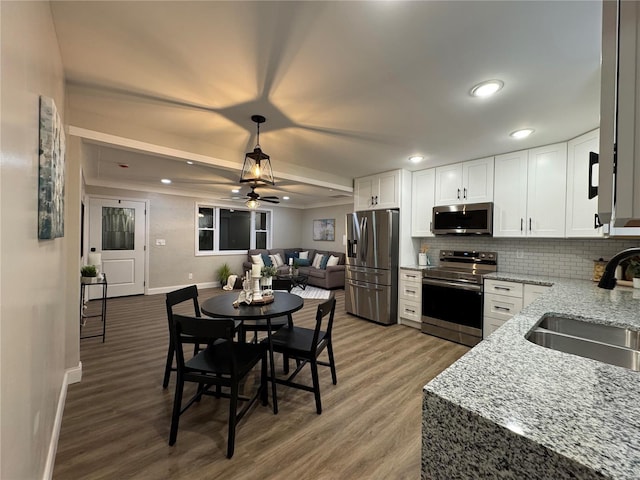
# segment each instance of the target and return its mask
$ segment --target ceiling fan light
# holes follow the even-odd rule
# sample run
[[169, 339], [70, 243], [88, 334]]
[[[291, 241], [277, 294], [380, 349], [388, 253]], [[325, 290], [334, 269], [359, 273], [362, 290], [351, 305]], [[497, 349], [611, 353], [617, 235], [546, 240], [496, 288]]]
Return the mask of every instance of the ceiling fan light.
[[251, 209], [257, 209], [259, 206], [260, 208], [260, 202], [254, 199], [250, 199], [245, 202], [245, 204], [246, 206]]
[[476, 85], [471, 89], [470, 94], [471, 96], [483, 98], [488, 97], [496, 93], [503, 88], [504, 84], [501, 80], [489, 80]]

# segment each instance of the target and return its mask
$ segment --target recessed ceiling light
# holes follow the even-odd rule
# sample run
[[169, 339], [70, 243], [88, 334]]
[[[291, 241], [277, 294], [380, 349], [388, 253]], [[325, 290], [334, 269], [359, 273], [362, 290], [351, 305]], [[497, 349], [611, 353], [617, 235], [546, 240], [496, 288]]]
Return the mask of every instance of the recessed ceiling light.
[[283, 200], [288, 200], [291, 198], [289, 196], [285, 196], [284, 195]]
[[195, 163], [192, 161], [187, 161], [185, 162], [189, 165], [193, 165]]
[[161, 182], [164, 184], [170, 184], [172, 183], [170, 179], [168, 179], [164, 178], [166, 179], [161, 179]]
[[239, 193], [241, 191], [238, 189], [232, 189], [231, 192], [235, 194]]
[[471, 95], [477, 97], [488, 97], [494, 94], [504, 87], [504, 83], [499, 80], [490, 80], [481, 83], [473, 87], [470, 92]]
[[424, 157], [419, 155], [416, 155], [409, 157], [409, 161], [410, 161], [413, 163], [417, 163], [421, 162], [424, 158]]
[[535, 129], [520, 129], [522, 130], [517, 130], [511, 133], [510, 134], [511, 137], [518, 139], [522, 139], [527, 137], [533, 133]]

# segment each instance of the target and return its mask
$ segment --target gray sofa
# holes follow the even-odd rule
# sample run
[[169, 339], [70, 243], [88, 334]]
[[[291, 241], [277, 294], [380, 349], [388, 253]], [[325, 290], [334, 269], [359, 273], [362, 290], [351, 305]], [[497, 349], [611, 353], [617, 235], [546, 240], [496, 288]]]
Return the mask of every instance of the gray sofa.
[[251, 259], [251, 255], [263, 254], [272, 255], [279, 253], [285, 264], [277, 268], [279, 273], [289, 273], [289, 266], [287, 263], [287, 254], [293, 254], [294, 252], [309, 251], [308, 259], [311, 264], [316, 253], [324, 255], [332, 255], [339, 258], [338, 265], [332, 266], [328, 266], [324, 269], [320, 269], [310, 266], [299, 266], [299, 271], [301, 274], [308, 275], [308, 284], [327, 289], [344, 288], [345, 282], [345, 254], [342, 252], [326, 251], [311, 249], [295, 248], [274, 248], [269, 250], [263, 249], [253, 249], [248, 251], [247, 259], [243, 264], [244, 271], [250, 270], [252, 265]]

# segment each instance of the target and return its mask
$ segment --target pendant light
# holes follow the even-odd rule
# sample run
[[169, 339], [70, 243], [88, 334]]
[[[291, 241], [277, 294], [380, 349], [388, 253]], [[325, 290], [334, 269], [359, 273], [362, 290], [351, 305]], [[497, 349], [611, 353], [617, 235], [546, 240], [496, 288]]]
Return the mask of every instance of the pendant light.
[[254, 185], [267, 184], [275, 185], [273, 174], [270, 161], [270, 156], [263, 152], [259, 142], [260, 124], [266, 122], [266, 117], [259, 115], [252, 115], [251, 120], [255, 122], [257, 127], [257, 141], [254, 150], [246, 153], [240, 179], [241, 183], [252, 182]]

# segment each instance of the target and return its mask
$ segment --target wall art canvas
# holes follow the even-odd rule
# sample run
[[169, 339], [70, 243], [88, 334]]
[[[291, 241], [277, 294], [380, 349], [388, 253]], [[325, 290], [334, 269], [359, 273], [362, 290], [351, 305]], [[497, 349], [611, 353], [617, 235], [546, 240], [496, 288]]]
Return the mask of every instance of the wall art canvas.
[[318, 220], [313, 220], [313, 241], [335, 241], [335, 219], [322, 219]]
[[40, 95], [39, 138], [39, 190], [38, 213], [38, 239], [52, 239], [64, 236], [64, 187], [65, 165], [65, 140], [63, 126], [53, 99]]

